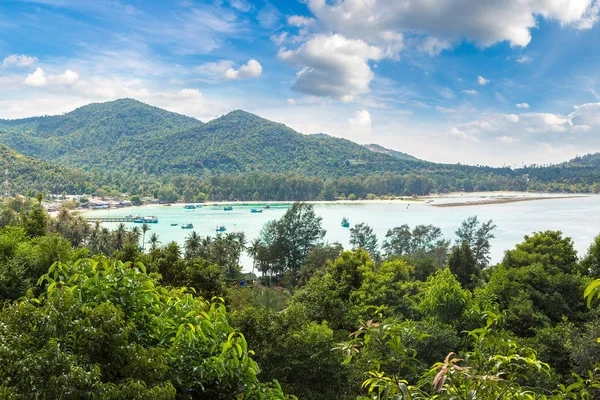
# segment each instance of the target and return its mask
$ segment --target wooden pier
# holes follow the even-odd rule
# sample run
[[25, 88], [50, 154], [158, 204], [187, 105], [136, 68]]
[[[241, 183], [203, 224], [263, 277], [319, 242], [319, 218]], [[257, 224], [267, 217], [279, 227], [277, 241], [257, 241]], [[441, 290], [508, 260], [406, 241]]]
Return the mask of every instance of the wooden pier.
[[87, 222], [133, 222], [135, 218], [131, 217], [88, 217], [90, 218], [86, 218]]

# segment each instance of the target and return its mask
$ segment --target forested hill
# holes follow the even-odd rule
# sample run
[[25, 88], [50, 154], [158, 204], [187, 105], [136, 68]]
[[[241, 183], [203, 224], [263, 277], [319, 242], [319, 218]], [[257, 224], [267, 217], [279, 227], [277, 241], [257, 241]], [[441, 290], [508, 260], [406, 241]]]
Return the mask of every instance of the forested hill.
[[[4, 180], [4, 170], [8, 168], [8, 191], [10, 195], [21, 194], [35, 195], [38, 191], [45, 192], [60, 193], [64, 192], [81, 194], [94, 189], [99, 186], [98, 181], [90, 174], [80, 170], [71, 169], [67, 167], [53, 165], [28, 157], [22, 155], [4, 145], [0, 145], [0, 165], [2, 173], [2, 183]], [[5, 188], [4, 183], [0, 187], [0, 191], [4, 194]]]
[[[599, 155], [581, 156], [568, 163], [545, 167], [529, 167], [517, 169], [432, 163], [374, 145], [369, 147], [324, 134], [303, 135], [283, 125], [240, 110], [233, 111], [207, 123], [128, 99], [116, 101], [85, 106], [67, 114], [7, 121], [0, 119], [0, 142], [20, 153], [63, 168], [27, 160], [31, 166], [25, 176], [33, 184], [21, 186], [25, 191], [43, 187], [44, 190], [78, 192], [84, 181], [106, 191], [140, 193], [157, 196], [165, 201], [203, 199], [315, 200], [348, 196], [364, 198], [370, 195], [421, 195], [433, 192], [511, 190], [578, 192], [600, 192]], [[76, 175], [71, 182], [64, 177]], [[30, 173], [37, 168], [39, 174]]]
[[367, 144], [369, 145], [364, 145], [365, 147], [374, 152], [376, 152], [386, 154], [400, 159], [409, 160], [418, 160], [417, 158], [408, 154], [394, 150], [386, 148], [377, 144]]
[[130, 147], [130, 143], [140, 143], [143, 152], [143, 142], [194, 126], [203, 126], [202, 122], [196, 119], [174, 113], [130, 99], [122, 99], [110, 102], [93, 104], [84, 106], [64, 115], [35, 117], [17, 120], [0, 120], [0, 141], [19, 152], [29, 156], [74, 167], [90, 168], [97, 167], [101, 169], [106, 165], [119, 166], [121, 159], [128, 154], [117, 151], [124, 146]]
[[[184, 175], [204, 176], [210, 173], [245, 173], [258, 171], [265, 173], [290, 173], [303, 176], [335, 177], [388, 172], [398, 173], [444, 171], [466, 173], [475, 172], [477, 168], [437, 164], [416, 160], [401, 159], [377, 152], [350, 141], [325, 135], [303, 135], [285, 126], [243, 111], [237, 110], [205, 124], [197, 120], [176, 114], [129, 99], [123, 99], [106, 103], [88, 105], [63, 115], [0, 122], [0, 142], [28, 156], [76, 168], [93, 169], [103, 172], [120, 172], [126, 170], [149, 176]], [[485, 172], [500, 171], [489, 167]]]

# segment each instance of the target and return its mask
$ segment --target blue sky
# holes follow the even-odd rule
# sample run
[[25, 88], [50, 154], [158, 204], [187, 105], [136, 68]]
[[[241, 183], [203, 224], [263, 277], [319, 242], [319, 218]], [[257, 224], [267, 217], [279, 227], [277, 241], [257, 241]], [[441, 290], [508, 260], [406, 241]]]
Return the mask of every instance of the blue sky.
[[600, 0], [447, 0], [440, 2], [417, 0], [216, 0], [212, 1], [72, 0], [0, 0], [0, 119], [66, 112], [85, 104], [129, 97], [206, 121], [238, 108], [284, 123], [305, 134], [321, 132], [363, 143], [376, 143], [432, 161], [492, 165], [544, 164], [563, 161], [577, 155], [600, 151]]

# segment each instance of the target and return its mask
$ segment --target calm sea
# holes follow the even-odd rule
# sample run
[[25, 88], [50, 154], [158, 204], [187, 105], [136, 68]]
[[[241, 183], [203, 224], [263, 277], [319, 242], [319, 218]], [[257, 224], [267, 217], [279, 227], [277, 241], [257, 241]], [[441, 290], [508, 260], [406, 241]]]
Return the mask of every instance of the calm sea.
[[[573, 239], [578, 252], [583, 255], [595, 236], [600, 234], [600, 195], [562, 199], [556, 196], [546, 200], [490, 205], [471, 205], [444, 208], [432, 207], [435, 203], [473, 201], [490, 195], [471, 194], [434, 198], [433, 203], [400, 201], [388, 203], [373, 202], [359, 203], [315, 203], [315, 212], [323, 218], [322, 225], [327, 232], [326, 241], [341, 243], [347, 249], [350, 234], [349, 229], [341, 227], [340, 222], [343, 217], [349, 218], [351, 225], [363, 222], [369, 224], [382, 242], [388, 229], [405, 224], [412, 226], [420, 224], [432, 224], [440, 227], [447, 238], [454, 240], [456, 230], [461, 222], [469, 216], [477, 215], [481, 221], [493, 220], [497, 226], [492, 244], [492, 262], [500, 262], [505, 250], [513, 248], [526, 235], [536, 231], [559, 230]], [[159, 224], [152, 224], [150, 233], [155, 232], [163, 244], [174, 240], [182, 244], [191, 231], [181, 229], [180, 225], [190, 223], [194, 225], [194, 231], [203, 236], [216, 234], [215, 229], [218, 225], [224, 225], [228, 232], [245, 232], [248, 242], [259, 235], [261, 229], [266, 222], [279, 218], [286, 212], [288, 206], [281, 203], [259, 213], [251, 213], [251, 208], [260, 208], [255, 205], [233, 205], [233, 211], [224, 211], [222, 206], [203, 205], [200, 209], [186, 210], [180, 205], [85, 211], [84, 215], [90, 217], [95, 216], [156, 215], [159, 220]], [[246, 271], [251, 267], [251, 260], [246, 256], [241, 260]], [[107, 228], [114, 229], [118, 223], [103, 223]], [[177, 222], [177, 226], [170, 225]], [[517, 194], [522, 197], [527, 195]]]

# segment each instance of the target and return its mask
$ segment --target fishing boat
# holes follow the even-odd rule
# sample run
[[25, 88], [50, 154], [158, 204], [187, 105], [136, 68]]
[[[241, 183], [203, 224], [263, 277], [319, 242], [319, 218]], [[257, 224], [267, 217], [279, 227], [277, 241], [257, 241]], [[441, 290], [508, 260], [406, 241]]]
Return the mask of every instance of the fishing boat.
[[224, 211], [229, 211], [233, 210], [233, 207], [231, 206], [225, 206], [224, 209]]
[[252, 210], [251, 208], [251, 213], [261, 213], [264, 211], [261, 209], [257, 209], [253, 208]]
[[271, 207], [271, 206], [267, 204], [267, 205], [264, 206], [264, 209], [270, 209]]
[[144, 223], [148, 223], [153, 224], [158, 223], [158, 218], [156, 216], [150, 215], [152, 216], [146, 216], [143, 218], [144, 222]]
[[185, 209], [192, 210], [196, 208], [194, 205], [188, 204], [189, 205], [185, 205], [184, 208]]
[[178, 223], [172, 223], [169, 225], [174, 226], [178, 226]]
[[193, 229], [193, 224], [191, 223], [187, 223], [189, 224], [182, 225], [181, 228], [182, 229]]
[[341, 222], [341, 226], [345, 228], [347, 228], [351, 225], [350, 224], [349, 220], [345, 217], [344, 217]]
[[133, 222], [136, 223], [145, 223], [144, 218], [138, 215], [138, 216], [133, 217]]
[[217, 226], [216, 228], [216, 232], [225, 232], [226, 230], [225, 226], [224, 226], [220, 225], [222, 226]]

